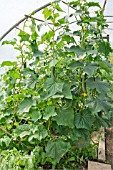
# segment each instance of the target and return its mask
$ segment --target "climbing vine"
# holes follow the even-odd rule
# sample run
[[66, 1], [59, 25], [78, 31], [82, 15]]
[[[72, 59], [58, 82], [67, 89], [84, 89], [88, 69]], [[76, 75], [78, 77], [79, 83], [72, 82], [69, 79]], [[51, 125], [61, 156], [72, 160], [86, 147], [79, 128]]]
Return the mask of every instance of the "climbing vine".
[[[109, 43], [103, 39], [103, 34], [104, 30], [107, 26], [106, 21], [103, 15], [103, 10], [99, 4], [99, 3], [75, 0], [66, 4], [68, 8], [68, 12], [63, 10], [61, 1], [55, 1], [48, 7], [44, 8], [43, 13], [44, 20], [38, 19], [33, 15], [27, 16], [23, 29], [18, 28], [19, 32], [16, 39], [9, 41], [5, 41], [1, 44], [8, 44], [13, 45], [14, 49], [19, 51], [20, 54], [17, 56], [17, 60], [13, 62], [9, 61], [2, 62], [1, 67], [7, 67], [7, 71], [1, 76], [0, 117], [0, 147], [1, 153], [0, 158], [0, 162], [2, 169], [28, 169], [32, 170], [39, 169], [64, 169], [76, 167], [78, 163], [93, 157], [92, 149], [96, 146], [91, 144], [91, 135], [93, 131], [98, 130], [101, 126], [108, 127], [112, 114], [112, 99], [110, 94], [112, 89], [111, 80], [112, 65], [109, 61], [109, 54], [112, 50]], [[91, 15], [90, 9], [94, 9], [94, 16]], [[90, 155], [86, 159], [86, 152]], [[81, 161], [80, 155], [84, 159]]]

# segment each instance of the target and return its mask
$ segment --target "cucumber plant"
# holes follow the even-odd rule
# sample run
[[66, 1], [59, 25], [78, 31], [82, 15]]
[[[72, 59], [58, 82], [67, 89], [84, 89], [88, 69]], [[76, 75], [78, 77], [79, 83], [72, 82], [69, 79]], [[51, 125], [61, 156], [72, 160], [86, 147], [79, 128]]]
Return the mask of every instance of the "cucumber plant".
[[[14, 49], [20, 51], [15, 62], [7, 61], [2, 62], [1, 67], [7, 67], [7, 71], [1, 76], [0, 119], [0, 133], [1, 165], [5, 164], [6, 169], [37, 169], [74, 168], [79, 157], [77, 159], [77, 150], [83, 150], [83, 152], [78, 151], [78, 153], [84, 153], [84, 148], [88, 148], [91, 144], [91, 135], [93, 131], [97, 130], [102, 126], [107, 128], [110, 124], [110, 120], [112, 116], [112, 98], [109, 94], [111, 93], [111, 84], [112, 80], [111, 76], [107, 77], [107, 75], [111, 75], [112, 69], [112, 65], [109, 61], [109, 54], [112, 50], [109, 42], [106, 42], [103, 38], [104, 31], [107, 26], [103, 13], [103, 11], [99, 3], [75, 0], [66, 4], [68, 8], [68, 12], [63, 10], [61, 3], [63, 1], [54, 1], [50, 6], [45, 8], [42, 12], [44, 19], [41, 24], [37, 21], [38, 19], [32, 15], [25, 21], [23, 30], [20, 28], [17, 38], [10, 41], [4, 41], [3, 44], [8, 44], [13, 45]], [[89, 9], [94, 9], [94, 16], [93, 16]]]

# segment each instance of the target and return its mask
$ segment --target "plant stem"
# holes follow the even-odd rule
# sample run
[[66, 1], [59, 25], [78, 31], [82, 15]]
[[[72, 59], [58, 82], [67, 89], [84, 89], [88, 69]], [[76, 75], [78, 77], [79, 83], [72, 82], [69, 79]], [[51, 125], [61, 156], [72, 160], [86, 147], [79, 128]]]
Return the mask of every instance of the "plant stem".
[[[53, 40], [52, 44], [53, 42], [52, 55], [54, 61], [55, 58], [55, 25], [54, 24], [56, 23], [53, 23]], [[52, 77], [55, 78], [55, 66], [53, 66], [52, 69]], [[53, 11], [53, 17], [54, 15], [54, 9]]]
[[[23, 146], [27, 148], [25, 149], [31, 150], [32, 150], [32, 149], [19, 140], [17, 138], [16, 140]], [[11, 132], [9, 132], [5, 129], [1, 127], [0, 128], [4, 133], [5, 133], [11, 137], [13, 136], [9, 133]]]
[[[29, 18], [33, 19], [37, 21], [39, 21], [44, 23], [45, 21], [31, 16], [29, 15], [24, 15], [28, 18]], [[49, 22], [48, 24], [52, 25], [54, 24]]]
[[[5, 32], [0, 38], [0, 40], [1, 42], [3, 38], [7, 35], [15, 28], [17, 27], [15, 26], [17, 26], [21, 23], [26, 20], [27, 17], [25, 17], [23, 18], [15, 24], [7, 31], [6, 30], [6, 34]], [[33, 11], [33, 13], [31, 13], [31, 15], [36, 13], [47, 7], [51, 5], [51, 1], [50, 3], [48, 3], [41, 7]]]

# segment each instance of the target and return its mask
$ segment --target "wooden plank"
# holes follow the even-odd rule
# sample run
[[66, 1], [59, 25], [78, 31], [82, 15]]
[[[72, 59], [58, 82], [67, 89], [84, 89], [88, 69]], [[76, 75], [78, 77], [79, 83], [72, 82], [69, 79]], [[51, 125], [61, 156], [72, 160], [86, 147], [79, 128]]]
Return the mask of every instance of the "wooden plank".
[[97, 162], [89, 161], [88, 162], [88, 170], [111, 170], [111, 165]]
[[106, 160], [105, 153], [105, 131], [103, 127], [101, 129], [100, 127], [100, 131], [99, 129], [101, 135], [100, 136], [99, 144], [98, 151], [98, 160], [100, 160], [104, 162]]
[[113, 117], [110, 122], [111, 126], [110, 128], [106, 128], [105, 138], [106, 140], [106, 162], [110, 164], [111, 164], [113, 170]]

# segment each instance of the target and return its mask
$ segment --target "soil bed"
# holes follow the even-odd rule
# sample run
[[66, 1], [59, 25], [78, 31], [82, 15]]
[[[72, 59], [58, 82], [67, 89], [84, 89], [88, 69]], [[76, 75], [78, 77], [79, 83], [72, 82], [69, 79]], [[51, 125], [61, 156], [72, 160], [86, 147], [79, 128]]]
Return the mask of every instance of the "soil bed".
[[106, 129], [106, 157], [107, 163], [111, 164], [113, 170], [113, 121], [112, 119], [111, 126], [111, 127]]

